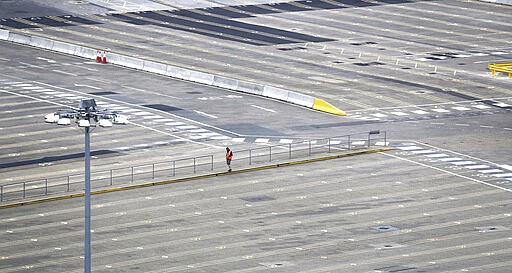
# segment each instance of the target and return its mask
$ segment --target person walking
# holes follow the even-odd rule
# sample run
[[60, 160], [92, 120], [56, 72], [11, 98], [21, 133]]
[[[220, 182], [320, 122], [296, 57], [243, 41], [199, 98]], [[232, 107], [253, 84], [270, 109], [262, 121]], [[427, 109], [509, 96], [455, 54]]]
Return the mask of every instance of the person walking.
[[226, 147], [226, 161], [228, 168], [228, 172], [231, 172], [232, 170], [230, 165], [231, 163], [232, 157], [233, 159], [233, 152], [228, 148], [230, 147]]

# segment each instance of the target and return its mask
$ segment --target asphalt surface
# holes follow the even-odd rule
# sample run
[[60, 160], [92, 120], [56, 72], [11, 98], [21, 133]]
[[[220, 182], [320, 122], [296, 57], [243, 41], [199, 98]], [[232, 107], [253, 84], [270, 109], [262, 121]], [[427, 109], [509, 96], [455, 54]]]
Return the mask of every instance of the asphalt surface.
[[[117, 109], [129, 117], [130, 124], [92, 131], [92, 170], [103, 171], [92, 178], [106, 180], [111, 169], [135, 170], [136, 183], [144, 180], [136, 173], [156, 167], [152, 163], [202, 156], [215, 156], [215, 169], [224, 167], [223, 148], [230, 145], [235, 151], [234, 167], [248, 168], [242, 150], [281, 145], [307, 144], [331, 136], [336, 144], [347, 140], [333, 137], [377, 130], [385, 132], [392, 151], [215, 177], [93, 196], [93, 271], [98, 272], [509, 272], [512, 258], [510, 195], [512, 190], [511, 109], [511, 81], [504, 75], [491, 76], [486, 67], [488, 63], [510, 61], [510, 6], [471, 1], [344, 1], [303, 1], [275, 4], [240, 1], [227, 7], [223, 2], [158, 0], [155, 4], [169, 6], [168, 10], [135, 12], [143, 1], [127, 1], [135, 5], [102, 4], [71, 1], [58, 5], [41, 0], [13, 3], [1, 2], [2, 28], [98, 48], [215, 74], [271, 85], [319, 97], [348, 112], [348, 117], [334, 116], [285, 103], [223, 89], [174, 80], [170, 78], [0, 41], [0, 186], [58, 176], [80, 180], [83, 169], [83, 132], [78, 128], [43, 123], [43, 116], [61, 108], [76, 107], [79, 98], [94, 97], [101, 108]], [[0, 224], [0, 272], [80, 272], [83, 266], [83, 199], [70, 199], [3, 209]], [[132, 184], [128, 175], [113, 185]], [[18, 197], [0, 205], [25, 200]]]

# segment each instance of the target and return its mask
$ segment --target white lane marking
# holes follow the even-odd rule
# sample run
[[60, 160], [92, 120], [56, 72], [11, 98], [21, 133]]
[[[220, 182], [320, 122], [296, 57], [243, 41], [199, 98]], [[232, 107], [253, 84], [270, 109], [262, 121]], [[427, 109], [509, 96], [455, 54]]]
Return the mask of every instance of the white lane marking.
[[404, 112], [399, 111], [395, 111], [393, 112], [389, 112], [392, 114], [399, 116], [403, 116], [410, 115]]
[[56, 61], [54, 60], [49, 59], [41, 57], [37, 57], [37, 59], [41, 60], [46, 61], [49, 63], [56, 63]]
[[200, 128], [198, 129], [187, 130], [188, 132], [195, 133], [202, 133], [209, 132], [209, 131], [205, 129]]
[[483, 181], [468, 177], [442, 169], [436, 167], [421, 163], [411, 160], [387, 153], [385, 152], [380, 153], [380, 154], [398, 159], [400, 160], [409, 162], [418, 165], [428, 168], [432, 169], [452, 175], [482, 184], [506, 191], [511, 192], [512, 192], [512, 189], [505, 188], [500, 186], [494, 185]]
[[156, 119], [153, 121], [158, 122], [171, 122], [175, 120], [172, 119], [164, 118], [162, 119]]
[[164, 117], [157, 115], [150, 115], [148, 116], [143, 116], [144, 119], [160, 119]]
[[103, 88], [88, 85], [82, 84], [75, 84], [77, 83], [73, 84], [77, 87], [85, 87], [97, 90], [101, 90]]
[[131, 114], [138, 116], [149, 116], [154, 115], [153, 113], [142, 111], [138, 111], [140, 112], [133, 113]]
[[11, 86], [16, 87], [28, 87], [33, 86], [32, 84], [20, 83], [16, 83], [18, 82], [11, 84]]
[[441, 113], [446, 113], [450, 112], [449, 110], [441, 108], [434, 108], [430, 110]]
[[471, 165], [469, 166], [464, 166], [465, 168], [474, 170], [483, 169], [487, 169], [490, 167], [486, 165]]
[[255, 143], [268, 143], [270, 139], [262, 138], [257, 138], [255, 141]]
[[486, 170], [479, 170], [478, 172], [489, 174], [496, 173], [502, 173], [503, 171], [504, 170], [496, 169], [488, 169]]
[[168, 122], [170, 123], [165, 123], [165, 125], [172, 126], [185, 125], [185, 123], [181, 122]]
[[199, 127], [192, 125], [185, 125], [181, 126], [176, 126], [177, 129], [186, 130], [192, 129], [196, 129]]
[[504, 173], [502, 174], [493, 174], [493, 176], [501, 178], [504, 177], [512, 177], [512, 173]]
[[27, 90], [43, 89], [43, 87], [35, 86], [27, 86], [25, 87], [21, 87], [22, 89]]
[[512, 166], [510, 165], [504, 164], [500, 164], [502, 165], [497, 165], [498, 167], [512, 171]]
[[466, 107], [456, 106], [458, 107], [450, 107], [453, 109], [460, 111], [466, 111], [471, 109]]
[[375, 113], [373, 114], [369, 114], [376, 117], [387, 117], [388, 115], [380, 113]]
[[433, 150], [415, 150], [411, 151], [411, 153], [416, 154], [428, 154], [437, 153], [437, 151]]
[[497, 103], [492, 105], [494, 105], [498, 107], [504, 108], [502, 107], [508, 107], [512, 106], [512, 105], [511, 105], [501, 102]]
[[68, 72], [59, 70], [51, 70], [54, 72], [63, 74], [77, 77], [79, 75], [72, 73]]
[[416, 114], [421, 114], [422, 115], [430, 113], [429, 112], [422, 110], [412, 110], [414, 111], [410, 111]]
[[448, 161], [446, 162], [455, 161], [459, 161], [464, 159], [456, 157], [451, 157], [449, 158], [442, 158], [438, 160], [443, 161]]
[[238, 142], [241, 143], [245, 141], [245, 138], [232, 138], [233, 143], [234, 142]]
[[209, 117], [215, 119], [219, 118], [218, 117], [214, 115], [208, 114], [204, 112], [196, 110], [192, 110], [196, 113], [203, 116]]
[[441, 153], [437, 153], [435, 154], [429, 154], [425, 155], [426, 157], [437, 158], [444, 157], [448, 157], [449, 155]]
[[260, 109], [266, 111], [274, 113], [276, 113], [276, 111], [271, 109], [266, 108], [256, 105], [251, 105], [252, 107]]
[[214, 136], [209, 138], [211, 139], [218, 140], [223, 140], [228, 139], [231, 137], [220, 135], [218, 136]]
[[474, 107], [480, 109], [488, 109], [492, 107], [482, 104], [478, 104], [476, 105], [471, 105]]
[[385, 142], [383, 141], [379, 141], [374, 144], [377, 146], [388, 146], [389, 144], [389, 142], [387, 141]]
[[423, 148], [416, 146], [404, 146], [400, 147], [396, 147], [399, 149], [407, 151], [418, 150], [423, 150]]
[[45, 68], [41, 66], [40, 66], [27, 63], [22, 62], [20, 61], [19, 63], [28, 67], [43, 69]]
[[459, 166], [464, 165], [471, 165], [476, 164], [476, 162], [470, 161], [454, 161], [449, 163], [451, 163], [451, 164]]

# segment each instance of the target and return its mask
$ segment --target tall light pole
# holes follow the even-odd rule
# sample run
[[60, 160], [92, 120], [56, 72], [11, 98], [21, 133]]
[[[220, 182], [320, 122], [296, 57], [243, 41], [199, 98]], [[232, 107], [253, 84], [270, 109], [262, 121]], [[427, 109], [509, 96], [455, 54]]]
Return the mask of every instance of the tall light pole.
[[121, 124], [126, 124], [127, 122], [126, 118], [118, 114], [118, 111], [100, 110], [102, 111], [96, 110], [96, 104], [94, 99], [82, 99], [79, 104], [79, 108], [75, 109], [59, 109], [57, 112], [49, 114], [45, 116], [45, 122], [50, 123], [56, 123], [59, 125], [70, 125], [72, 120], [85, 130], [85, 151], [84, 155], [85, 159], [85, 223], [84, 250], [84, 273], [91, 273], [91, 207], [90, 162], [90, 128], [93, 128], [97, 126], [104, 127], [112, 127], [112, 123]]

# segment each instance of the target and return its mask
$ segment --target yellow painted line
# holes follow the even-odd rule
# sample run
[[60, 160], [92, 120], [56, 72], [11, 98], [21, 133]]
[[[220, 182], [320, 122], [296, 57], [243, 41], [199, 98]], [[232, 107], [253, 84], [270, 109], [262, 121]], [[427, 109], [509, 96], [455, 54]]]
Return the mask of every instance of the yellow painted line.
[[[137, 185], [131, 185], [118, 187], [114, 188], [91, 191], [91, 195], [101, 194], [134, 189], [156, 186], [202, 179], [235, 174], [240, 173], [244, 173], [264, 170], [276, 168], [323, 161], [359, 155], [383, 152], [394, 149], [387, 147], [356, 152], [345, 154], [340, 154], [316, 158], [287, 162], [244, 169], [236, 170], [229, 172], [216, 173], [176, 179], [163, 181], [146, 183]], [[6, 205], [1, 205], [0, 209], [4, 209], [35, 204], [60, 200], [69, 199], [77, 197], [84, 197], [86, 193], [76, 193], [72, 194], [52, 197], [20, 202]]]
[[325, 101], [321, 99], [315, 98], [314, 101], [313, 109], [320, 111], [329, 113], [342, 116], [346, 116], [347, 114], [343, 111], [339, 109]]

